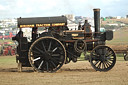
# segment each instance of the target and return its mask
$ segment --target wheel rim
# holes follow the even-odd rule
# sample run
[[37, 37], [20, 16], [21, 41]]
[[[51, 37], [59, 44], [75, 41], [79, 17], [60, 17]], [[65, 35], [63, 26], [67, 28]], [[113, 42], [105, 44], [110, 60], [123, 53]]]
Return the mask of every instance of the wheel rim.
[[32, 44], [29, 51], [29, 60], [31, 65], [36, 71], [41, 72], [54, 72], [61, 68], [64, 62], [65, 62], [65, 58], [66, 52], [64, 47], [62, 43], [58, 40], [52, 37], [41, 37]]
[[99, 46], [98, 46], [92, 50], [90, 60], [90, 62], [93, 68], [98, 71], [107, 71], [111, 69], [112, 69], [116, 62], [116, 56], [114, 52], [111, 48], [107, 46], [101, 46], [103, 45]]
[[124, 57], [124, 60], [127, 61], [128, 61], [128, 57], [127, 53]]

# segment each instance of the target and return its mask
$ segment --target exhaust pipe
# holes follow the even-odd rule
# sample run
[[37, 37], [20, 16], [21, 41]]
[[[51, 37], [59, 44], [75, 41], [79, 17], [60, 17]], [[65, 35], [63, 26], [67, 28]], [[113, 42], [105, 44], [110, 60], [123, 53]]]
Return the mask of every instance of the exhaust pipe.
[[93, 9], [94, 11], [94, 22], [96, 35], [97, 37], [97, 32], [100, 32], [100, 9]]

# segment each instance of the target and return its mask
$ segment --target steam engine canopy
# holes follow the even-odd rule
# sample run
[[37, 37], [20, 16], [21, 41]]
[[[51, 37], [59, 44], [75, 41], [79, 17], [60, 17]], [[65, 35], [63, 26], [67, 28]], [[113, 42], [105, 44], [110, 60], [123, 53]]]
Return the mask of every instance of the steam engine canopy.
[[17, 19], [18, 23], [18, 27], [20, 28], [24, 28], [29, 27], [29, 28], [36, 27], [44, 27], [57, 26], [63, 26], [67, 25], [67, 18], [64, 16], [60, 16], [56, 17], [41, 17], [27, 18], [19, 18]]

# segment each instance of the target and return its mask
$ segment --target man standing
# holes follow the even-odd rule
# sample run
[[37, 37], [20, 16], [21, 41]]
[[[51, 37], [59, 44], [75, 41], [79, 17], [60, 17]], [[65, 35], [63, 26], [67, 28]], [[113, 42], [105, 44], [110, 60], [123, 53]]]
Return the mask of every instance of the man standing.
[[79, 22], [78, 30], [82, 30], [81, 29], [82, 25], [81, 27], [81, 22]]

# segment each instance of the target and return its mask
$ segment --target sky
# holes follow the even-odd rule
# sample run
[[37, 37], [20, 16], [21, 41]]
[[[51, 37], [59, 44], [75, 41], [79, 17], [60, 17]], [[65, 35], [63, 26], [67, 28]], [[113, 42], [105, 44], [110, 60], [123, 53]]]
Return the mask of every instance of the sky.
[[76, 16], [92, 17], [93, 15], [93, 9], [96, 8], [100, 8], [101, 10], [101, 15], [102, 17], [111, 16], [120, 16], [124, 17], [124, 16], [128, 15], [128, 0], [0, 0], [0, 18], [10, 18], [27, 17], [37, 17], [54, 16], [59, 16], [67, 14], [74, 14]]

